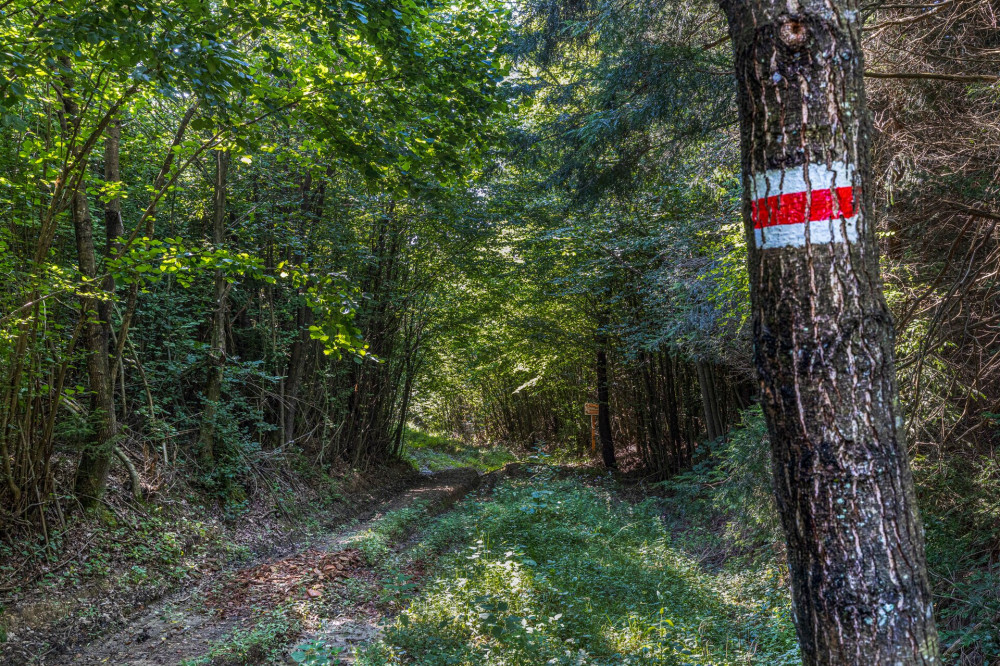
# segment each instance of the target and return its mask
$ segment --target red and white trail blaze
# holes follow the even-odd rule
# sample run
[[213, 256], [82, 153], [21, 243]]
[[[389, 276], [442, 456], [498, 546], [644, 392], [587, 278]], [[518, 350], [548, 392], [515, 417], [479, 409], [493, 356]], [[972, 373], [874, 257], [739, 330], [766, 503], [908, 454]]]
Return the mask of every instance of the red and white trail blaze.
[[856, 242], [858, 238], [857, 225], [858, 221], [853, 186], [854, 168], [844, 163], [834, 163], [831, 168], [820, 164], [803, 165], [782, 170], [771, 170], [755, 175], [752, 185], [752, 215], [755, 245], [760, 249], [788, 247], [802, 247], [808, 244]]

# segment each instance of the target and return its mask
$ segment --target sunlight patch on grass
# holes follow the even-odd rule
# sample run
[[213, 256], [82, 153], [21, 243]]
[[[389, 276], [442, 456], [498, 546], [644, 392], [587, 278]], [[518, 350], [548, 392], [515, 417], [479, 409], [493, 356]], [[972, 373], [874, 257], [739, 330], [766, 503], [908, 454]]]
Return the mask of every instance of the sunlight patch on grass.
[[484, 447], [467, 444], [442, 436], [430, 434], [408, 427], [405, 432], [403, 457], [418, 469], [434, 472], [461, 467], [471, 467], [481, 472], [490, 472], [518, 459], [511, 452], [500, 446]]
[[389, 557], [394, 544], [403, 539], [429, 518], [427, 501], [417, 499], [409, 506], [389, 512], [377, 520], [367, 529], [353, 536], [347, 541], [348, 545], [358, 548], [369, 565], [375, 565]]

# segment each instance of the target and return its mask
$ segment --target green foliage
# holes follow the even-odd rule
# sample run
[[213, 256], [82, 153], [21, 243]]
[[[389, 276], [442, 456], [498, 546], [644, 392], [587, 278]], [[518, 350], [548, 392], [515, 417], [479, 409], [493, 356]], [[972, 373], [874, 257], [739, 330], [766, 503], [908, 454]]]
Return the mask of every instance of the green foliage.
[[[0, 295], [0, 373], [14, 381], [4, 390], [3, 403], [13, 405], [1, 446], [18, 464], [0, 471], [0, 506], [19, 521], [37, 496], [68, 480], [50, 478], [52, 456], [109, 449], [101, 427], [80, 428], [57, 442], [89, 407], [91, 390], [104, 390], [116, 413], [100, 416], [98, 426], [115, 416], [131, 447], [156, 449], [167, 475], [196, 479], [237, 512], [254, 474], [275, 463], [274, 450], [287, 445], [328, 465], [349, 454], [355, 466], [396, 455], [394, 433], [420, 364], [420, 341], [431, 317], [428, 304], [443, 287], [426, 278], [443, 275], [471, 225], [454, 208], [468, 201], [467, 185], [478, 172], [496, 114], [507, 108], [501, 86], [510, 66], [499, 50], [511, 26], [511, 13], [497, 2], [303, 2], [147, 3], [142, 6], [103, 2], [41, 5], [13, 0], [0, 17], [3, 134], [0, 143], [0, 273], [11, 288]], [[346, 427], [348, 387], [357, 386], [356, 364], [374, 377], [365, 395], [392, 396], [359, 427]], [[93, 352], [109, 358], [116, 382], [101, 381], [87, 359]], [[123, 228], [102, 239], [100, 219], [118, 204]], [[90, 216], [96, 238], [74, 242], [82, 216]], [[229, 155], [227, 179], [217, 181], [212, 156]], [[370, 442], [333, 441], [335, 433], [375, 433]], [[96, 317], [107, 320], [96, 343], [88, 325]], [[211, 329], [217, 311], [226, 313], [223, 333]], [[205, 397], [221, 374], [221, 397]], [[105, 173], [102, 165], [114, 162], [121, 173]], [[212, 244], [214, 221], [225, 228]], [[330, 358], [313, 359], [318, 347]]]
[[782, 538], [771, 483], [770, 445], [766, 425], [761, 408], [756, 405], [742, 412], [742, 422], [726, 439], [710, 443], [701, 460], [690, 470], [660, 484], [674, 499], [672, 503], [681, 511], [691, 514], [689, 520], [693, 523], [714, 523], [720, 515], [726, 522], [727, 538], [736, 548], [752, 550], [761, 546], [774, 544]]
[[371, 565], [381, 565], [385, 564], [391, 552], [392, 546], [421, 525], [425, 523], [428, 518], [427, 509], [429, 504], [422, 500], [416, 500], [406, 507], [388, 512], [372, 524], [368, 529], [352, 538], [350, 543], [361, 551], [366, 561]]
[[[203, 558], [226, 547], [227, 543], [217, 526], [203, 516], [164, 511], [158, 507], [147, 506], [148, 515], [123, 518], [111, 511], [90, 518], [91, 522], [72, 526], [68, 532], [53, 532], [47, 545], [42, 537], [21, 540], [17, 545], [0, 544], [0, 579], [17, 582], [12, 574], [31, 561], [48, 562], [50, 566], [60, 561], [58, 553], [68, 547], [76, 551], [73, 557], [62, 556], [66, 562], [19, 591], [34, 590], [51, 599], [78, 598], [81, 589], [95, 588], [118, 594], [124, 591], [142, 590], [147, 596], [199, 580], [202, 574]], [[92, 536], [83, 547], [72, 537], [85, 527]]]
[[[229, 636], [214, 643], [203, 657], [183, 660], [180, 666], [197, 666], [209, 664], [216, 666], [239, 666], [245, 664], [278, 664], [285, 663], [284, 649], [288, 641], [299, 633], [302, 628], [301, 622], [289, 609], [280, 607], [267, 612], [253, 627], [236, 629]], [[300, 663], [330, 663], [313, 661]]]
[[1000, 536], [1000, 509], [996, 500], [998, 479], [996, 462], [986, 456], [969, 459], [954, 457], [948, 460], [932, 461], [920, 455], [914, 462], [914, 474], [926, 534], [928, 567], [933, 590], [936, 594], [935, 612], [942, 643], [947, 646], [960, 642], [953, 652], [956, 656], [966, 653], [964, 664], [980, 658], [985, 662], [1000, 655], [1000, 636], [995, 619], [1000, 615], [1000, 575], [991, 553]]
[[307, 666], [324, 666], [335, 663], [335, 659], [337, 655], [343, 652], [344, 648], [330, 646], [321, 640], [312, 640], [298, 645], [294, 651], [290, 655], [293, 662]]
[[[444, 554], [435, 565], [429, 583], [379, 642], [358, 658], [361, 664], [489, 664], [588, 663], [615, 664], [799, 664], [788, 599], [776, 569], [712, 570], [702, 566], [697, 555], [674, 543], [662, 520], [658, 503], [651, 499], [634, 506], [620, 499], [614, 486], [585, 485], [579, 478], [556, 480], [542, 468], [535, 468], [532, 479], [502, 483], [490, 499], [464, 502], [458, 509], [465, 547]], [[433, 525], [424, 538], [436, 541], [438, 529], [446, 534], [439, 547], [459, 536], [451, 518]]]

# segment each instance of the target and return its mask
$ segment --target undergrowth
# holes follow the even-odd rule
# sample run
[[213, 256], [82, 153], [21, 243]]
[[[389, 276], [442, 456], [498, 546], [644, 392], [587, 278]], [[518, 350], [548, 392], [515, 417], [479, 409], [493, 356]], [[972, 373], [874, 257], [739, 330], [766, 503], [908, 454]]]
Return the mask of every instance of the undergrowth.
[[997, 554], [1000, 541], [1000, 509], [997, 505], [997, 477], [994, 462], [950, 456], [937, 465], [920, 456], [914, 462], [914, 474], [922, 516], [926, 531], [928, 571], [935, 597], [935, 614], [942, 645], [949, 651], [945, 664], [977, 666], [985, 664], [1000, 664], [1000, 559]]
[[[771, 491], [769, 443], [761, 409], [752, 407], [728, 439], [706, 444], [692, 470], [657, 486], [661, 496], [629, 505], [617, 485], [580, 476], [558, 481], [543, 465], [532, 479], [502, 483], [492, 499], [467, 502], [436, 521], [404, 555], [408, 560], [433, 562], [428, 583], [378, 644], [365, 651], [360, 662], [371, 666], [402, 663], [435, 664], [758, 664], [767, 666], [800, 663], [791, 621], [782, 535]], [[1000, 569], [996, 562], [998, 504], [995, 497], [996, 468], [985, 464], [933, 464], [918, 456], [913, 467], [927, 534], [929, 574], [937, 597], [935, 608], [947, 665], [978, 666], [1000, 662]]]
[[429, 503], [419, 498], [406, 507], [388, 512], [364, 531], [349, 539], [349, 544], [359, 549], [369, 565], [376, 565], [386, 560], [391, 552], [392, 545], [403, 539], [427, 521]]
[[[936, 463], [921, 455], [912, 462], [923, 522], [926, 530], [928, 570], [935, 597], [936, 621], [945, 655], [944, 663], [956, 666], [982, 666], [1000, 662], [1000, 565], [997, 561], [995, 544], [1000, 543], [1000, 507], [996, 501], [997, 472], [992, 463], [951, 456], [939, 456]], [[676, 542], [685, 543], [709, 561], [754, 567], [769, 562], [784, 568], [783, 539], [772, 493], [769, 444], [764, 418], [758, 406], [744, 412], [741, 427], [733, 431], [728, 440], [707, 444], [703, 458], [690, 471], [660, 485], [667, 492], [668, 524]]]

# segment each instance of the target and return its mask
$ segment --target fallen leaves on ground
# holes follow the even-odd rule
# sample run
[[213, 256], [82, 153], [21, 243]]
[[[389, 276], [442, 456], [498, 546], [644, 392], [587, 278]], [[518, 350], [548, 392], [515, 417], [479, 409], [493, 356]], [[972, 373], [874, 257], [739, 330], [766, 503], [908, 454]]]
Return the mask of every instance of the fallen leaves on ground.
[[318, 599], [322, 597], [325, 583], [348, 577], [364, 565], [359, 549], [347, 549], [333, 553], [310, 549], [278, 561], [265, 563], [238, 573], [235, 577], [209, 596], [208, 602], [224, 615], [233, 614], [250, 604], [257, 605], [263, 603], [274, 605], [296, 598]]

